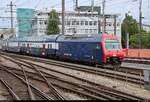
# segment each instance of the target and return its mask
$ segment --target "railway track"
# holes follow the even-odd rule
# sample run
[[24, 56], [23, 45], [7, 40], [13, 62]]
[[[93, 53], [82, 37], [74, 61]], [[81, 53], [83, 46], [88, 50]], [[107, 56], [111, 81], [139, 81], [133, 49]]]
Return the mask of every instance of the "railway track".
[[[39, 65], [31, 62], [31, 61], [35, 61], [48, 64], [50, 65], [59, 66], [64, 68], [68, 68], [74, 70], [83, 71], [85, 72], [94, 74], [104, 76], [106, 77], [118, 79], [118, 80], [130, 82], [135, 84], [144, 85], [144, 83], [143, 70], [139, 70], [127, 69], [125, 71], [125, 68], [115, 68], [115, 70], [107, 67], [108, 68], [98, 68], [87, 66], [72, 64], [58, 61], [52, 60], [42, 59], [36, 58], [32, 58], [27, 56], [23, 57], [19, 55], [10, 54], [12, 55], [10, 55], [6, 54], [11, 57], [16, 57], [21, 58], [18, 60], [21, 60], [25, 62], [25, 60], [32, 60], [29, 62], [37, 66]], [[49, 69], [45, 67], [42, 67], [47, 70], [54, 71], [56, 72], [55, 70]], [[57, 72], [59, 73], [60, 73], [62, 72]], [[24, 60], [21, 59], [23, 58]]]
[[[59, 72], [56, 73], [60, 73], [72, 78], [77, 81], [78, 79], [78, 83], [72, 83], [76, 81], [71, 82], [68, 80], [60, 79], [62, 78], [53, 75], [49, 73], [43, 72], [45, 71], [40, 70], [40, 68], [44, 68], [45, 70], [49, 70], [44, 67], [39, 65], [33, 64], [34, 63], [24, 61], [17, 58], [17, 61], [13, 60], [9, 58], [7, 58], [3, 56], [5, 58], [19, 65], [19, 66], [21, 65], [25, 67], [27, 67], [35, 71], [35, 72], [41, 73], [45, 78], [42, 79], [44, 80], [39, 79], [39, 78], [35, 80], [37, 80], [51, 82], [51, 84], [56, 86], [60, 88], [60, 87], [64, 89], [72, 91], [79, 94], [82, 94], [82, 96], [90, 97], [92, 99], [96, 99], [105, 100], [110, 99], [114, 100], [121, 99], [130, 99], [135, 100], [139, 99], [142, 100], [144, 99], [126, 93], [115, 90], [108, 87], [103, 86], [89, 81], [84, 79], [83, 79], [73, 76]], [[12, 69], [14, 73], [20, 76], [22, 76], [24, 75], [19, 72], [22, 70], [14, 68], [13, 68], [6, 66], [1, 65], [4, 67], [12, 71]], [[29, 73], [31, 74], [32, 73], [26, 70], [25, 72], [27, 73], [29, 79]], [[84, 82], [83, 81], [89, 85], [80, 84]], [[37, 76], [37, 74], [38, 73], [34, 74], [32, 72], [33, 76]], [[52, 80], [54, 80], [55, 81], [50, 81]], [[50, 80], [47, 79], [50, 78]], [[30, 77], [32, 78], [34, 77]], [[84, 89], [84, 93], [83, 91]], [[56, 83], [57, 82], [59, 83]], [[66, 85], [67, 84], [69, 85]], [[68, 86], [70, 87], [67, 87]], [[68, 89], [69, 88], [71, 89]]]
[[[53, 62], [55, 66], [57, 63], [61, 64], [65, 64], [71, 66], [69, 65], [76, 66], [78, 67], [76, 63], [74, 64], [68, 63], [62, 60], [60, 61], [53, 59], [54, 60], [44, 58], [40, 58], [27, 56], [15, 54], [2, 52], [0, 51], [1, 54], [4, 54], [10, 56], [16, 56], [20, 58], [26, 59], [27, 60], [31, 60], [44, 63], [48, 64], [51, 63], [52, 64]], [[126, 73], [137, 75], [140, 75], [140, 73], [143, 77], [143, 70], [141, 69], [137, 69], [125, 67], [120, 66], [120, 68], [116, 68], [115, 71]], [[104, 69], [108, 69], [113, 71], [115, 69], [113, 67], [109, 66], [103, 66], [99, 65], [95, 67], [91, 66], [92, 68], [93, 69], [98, 70], [99, 68]], [[83, 65], [84, 68], [88, 68], [89, 70], [89, 65], [87, 66], [88, 65]], [[81, 62], [79, 66], [82, 66]]]
[[132, 63], [145, 64], [149, 65], [150, 63], [150, 59], [146, 58], [138, 58], [134, 57], [136, 58], [132, 57], [134, 58], [130, 57], [126, 57], [124, 60], [125, 62]]
[[51, 98], [44, 93], [39, 89], [32, 84], [28, 82], [28, 81], [23, 78], [22, 78], [10, 71], [11, 70], [6, 69], [6, 67], [1, 66], [0, 69], [1, 77], [1, 81], [4, 86], [5, 86], [6, 90], [8, 90], [12, 99], [17, 100], [31, 100], [29, 99], [34, 100], [52, 100], [52, 98]]
[[[97, 92], [97, 90], [91, 87], [90, 88], [90, 89], [85, 86], [79, 85], [81, 84], [73, 83], [70, 82], [59, 78], [51, 75], [51, 76], [49, 75], [44, 76], [48, 79], [49, 79], [49, 83], [50, 82], [55, 86], [65, 90], [73, 92], [87, 98], [92, 99], [102, 100], [111, 99], [117, 100], [116, 98], [110, 97], [103, 94], [99, 92]], [[28, 72], [28, 77], [32, 80], [37, 80], [41, 83], [43, 83], [44, 80], [40, 79], [42, 78], [37, 78], [38, 76], [36, 73]], [[20, 76], [24, 76], [20, 73], [20, 70], [15, 69], [11, 69], [9, 66], [9, 69], [13, 71], [15, 73]], [[84, 89], [84, 93], [83, 91]]]

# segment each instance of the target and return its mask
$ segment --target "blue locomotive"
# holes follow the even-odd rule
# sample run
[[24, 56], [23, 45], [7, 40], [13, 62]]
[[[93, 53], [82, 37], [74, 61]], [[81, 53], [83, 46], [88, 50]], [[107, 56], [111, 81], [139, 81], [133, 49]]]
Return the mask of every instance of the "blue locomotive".
[[123, 60], [124, 54], [121, 48], [121, 45], [119, 41], [115, 35], [105, 34], [100, 35], [98, 34], [94, 34], [96, 35], [80, 36], [68, 36], [60, 35], [40, 36], [35, 36], [20, 38], [14, 38], [4, 41], [3, 45], [2, 46], [2, 50], [16, 53], [29, 54], [27, 55], [41, 56], [52, 57], [64, 59], [68, 59], [76, 61], [81, 61], [93, 63], [98, 64], [112, 64], [114, 63], [121, 64], [122, 60]]

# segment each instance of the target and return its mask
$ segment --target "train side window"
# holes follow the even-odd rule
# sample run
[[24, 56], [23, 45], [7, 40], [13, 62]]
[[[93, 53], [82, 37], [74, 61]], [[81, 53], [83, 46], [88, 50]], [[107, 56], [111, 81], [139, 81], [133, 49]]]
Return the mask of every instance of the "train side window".
[[27, 47], [29, 47], [29, 44], [27, 44]]
[[23, 47], [26, 47], [26, 44], [23, 44]]
[[50, 48], [52, 48], [52, 44], [48, 44], [48, 48], [52, 49]]
[[45, 48], [45, 44], [43, 44], [43, 48]]

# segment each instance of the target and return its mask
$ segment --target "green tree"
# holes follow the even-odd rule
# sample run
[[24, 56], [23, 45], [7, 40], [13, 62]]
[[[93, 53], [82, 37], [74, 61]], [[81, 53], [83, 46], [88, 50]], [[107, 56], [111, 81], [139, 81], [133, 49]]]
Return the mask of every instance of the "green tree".
[[121, 29], [122, 33], [121, 31], [122, 35], [122, 45], [124, 49], [126, 45], [126, 44], [125, 40], [126, 42], [126, 33], [129, 33], [129, 38], [133, 35], [138, 34], [138, 24], [136, 20], [132, 18], [134, 17], [131, 16], [126, 14], [126, 16], [124, 20], [123, 21], [122, 26], [121, 24]]
[[[150, 48], [150, 41], [149, 43], [150, 39], [150, 32], [147, 32], [142, 30], [141, 33], [141, 47], [144, 48]], [[138, 36], [140, 35], [136, 34], [135, 35], [131, 35], [130, 39], [131, 45], [130, 43], [130, 48], [138, 48], [139, 46], [139, 41], [138, 43], [139, 39], [138, 40], [139, 37]]]
[[59, 22], [60, 24], [59, 20], [59, 16], [57, 12], [55, 12], [57, 11], [53, 9], [49, 14], [48, 24], [47, 29], [47, 35], [59, 34], [60, 33], [59, 26]]

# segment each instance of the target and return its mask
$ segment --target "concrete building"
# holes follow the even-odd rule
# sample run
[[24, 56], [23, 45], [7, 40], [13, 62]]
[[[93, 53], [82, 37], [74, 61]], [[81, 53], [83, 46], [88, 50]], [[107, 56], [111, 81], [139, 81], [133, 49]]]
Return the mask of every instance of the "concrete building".
[[32, 35], [32, 21], [34, 13], [34, 10], [32, 9], [23, 8], [19, 8], [17, 9], [17, 13], [18, 27], [18, 34], [17, 32], [18, 36], [19, 37], [28, 36]]
[[16, 32], [16, 29], [14, 27], [13, 32], [12, 34], [11, 30], [13, 29], [9, 28], [0, 28], [0, 37], [2, 37], [1, 40], [7, 39], [11, 37], [14, 37]]
[[16, 29], [14, 27], [13, 32], [12, 34], [12, 29], [10, 28], [0, 28], [0, 50], [2, 48], [3, 40], [10, 39], [8, 38], [15, 37]]
[[150, 32], [150, 25], [143, 24], [143, 26], [142, 24], [143, 30], [144, 30], [148, 32]]
[[[98, 33], [98, 12], [87, 12], [74, 11], [70, 12], [66, 12], [65, 17], [65, 34], [69, 35], [76, 34], [94, 34]], [[45, 35], [47, 30], [48, 19], [49, 11], [39, 11], [35, 16], [32, 22], [33, 22], [33, 27], [32, 25], [33, 30], [33, 34], [36, 35]], [[110, 14], [107, 14], [105, 15], [107, 19], [106, 20], [106, 32], [111, 33], [109, 34], [114, 34], [114, 15]], [[116, 32], [117, 36], [121, 39], [121, 19], [119, 19], [119, 15], [117, 14], [115, 14], [116, 17], [117, 15], [116, 22]], [[62, 16], [61, 12], [58, 12], [60, 21], [59, 29], [60, 27], [60, 34], [61, 32], [61, 26], [62, 28], [61, 21]], [[102, 20], [102, 14], [101, 16], [101, 30], [103, 25]]]

